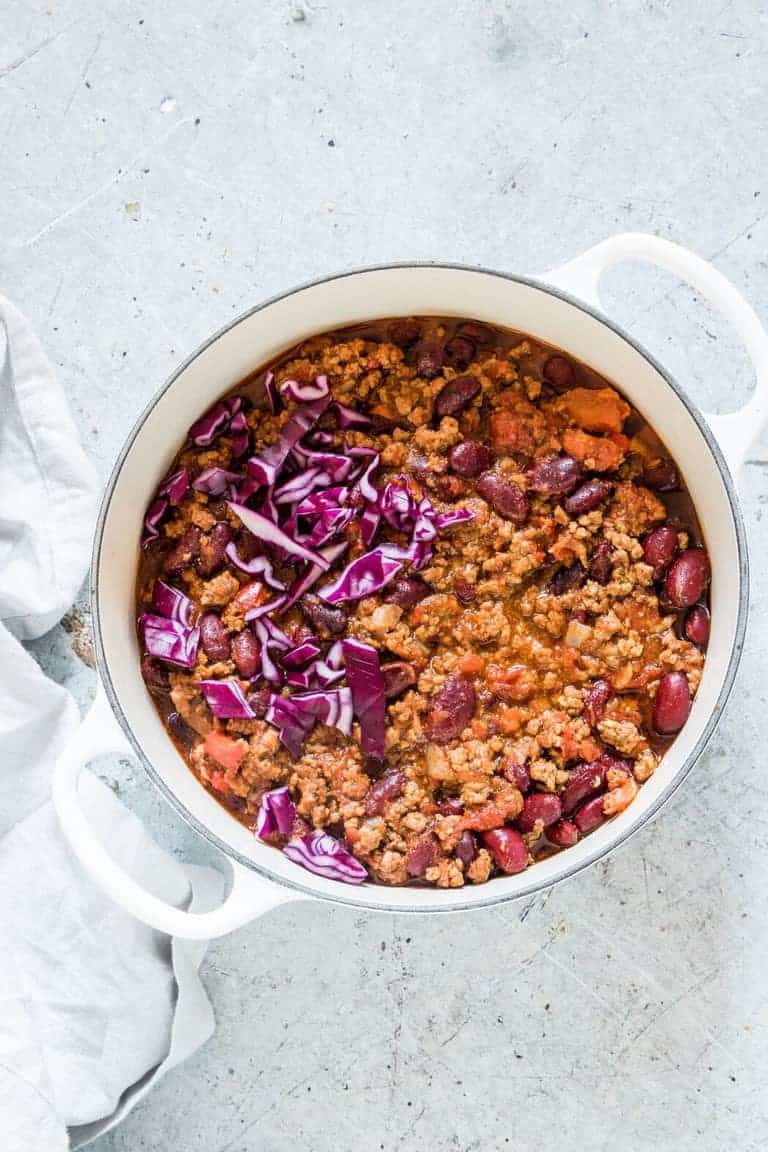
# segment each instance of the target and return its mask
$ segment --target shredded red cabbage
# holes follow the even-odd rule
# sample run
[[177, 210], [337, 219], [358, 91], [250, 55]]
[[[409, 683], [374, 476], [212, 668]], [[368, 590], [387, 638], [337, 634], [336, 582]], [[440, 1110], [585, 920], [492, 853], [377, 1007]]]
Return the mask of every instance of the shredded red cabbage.
[[328, 475], [330, 483], [339, 483], [347, 478], [353, 468], [353, 461], [350, 457], [327, 451], [299, 446], [293, 450], [292, 456], [301, 467], [316, 467]]
[[271, 637], [262, 619], [256, 619], [253, 623], [253, 628], [259, 643], [261, 663], [261, 676], [276, 686], [281, 686], [283, 682], [283, 677], [282, 673], [273, 660], [269, 649], [274, 646], [271, 642]]
[[234, 415], [230, 423], [229, 431], [232, 443], [232, 455], [233, 459], [238, 459], [247, 453], [250, 447], [250, 435], [245, 413], [242, 409]]
[[458, 508], [447, 512], [434, 514], [434, 523], [438, 531], [442, 531], [452, 527], [458, 524], [467, 522], [474, 519], [474, 512], [467, 508]]
[[340, 841], [323, 831], [317, 830], [304, 837], [290, 841], [283, 849], [284, 854], [295, 863], [320, 876], [341, 881], [345, 883], [359, 884], [365, 881], [368, 875], [365, 868]]
[[307, 542], [314, 548], [318, 548], [327, 543], [342, 532], [354, 518], [354, 510], [350, 508], [339, 508], [325, 510], [317, 519]]
[[283, 465], [289, 454], [294, 447], [316, 422], [328, 406], [330, 394], [294, 411], [287, 422], [281, 428], [277, 441], [258, 456], [251, 456], [246, 463], [249, 473], [262, 484], [270, 486], [274, 484]]
[[265, 395], [271, 411], [273, 415], [279, 411], [280, 405], [280, 401], [278, 392], [275, 383], [274, 373], [270, 370], [265, 374], [264, 387]]
[[241, 411], [244, 402], [242, 397], [235, 396], [223, 399], [214, 404], [208, 412], [191, 426], [188, 433], [189, 437], [196, 446], [203, 447], [208, 447], [223, 433], [230, 428], [231, 422], [234, 416]]
[[310, 689], [313, 685], [313, 676], [310, 668], [303, 671], [291, 671], [286, 673], [285, 680], [286, 686], [295, 687], [303, 689]]
[[158, 578], [154, 583], [152, 598], [152, 605], [158, 615], [178, 622], [188, 628], [192, 625], [192, 602], [183, 592]]
[[351, 689], [353, 707], [360, 723], [361, 733], [361, 748], [365, 754], [377, 759], [383, 759], [385, 748], [386, 714], [384, 680], [379, 661], [379, 655], [376, 649], [355, 639], [349, 638], [342, 641], [348, 683]]
[[334, 486], [311, 494], [297, 505], [294, 513], [298, 516], [310, 516], [321, 513], [324, 511], [346, 505], [350, 494], [350, 488], [342, 486]]
[[344, 430], [349, 429], [364, 429], [370, 426], [371, 422], [369, 418], [350, 407], [342, 404], [338, 401], [334, 401], [331, 407], [337, 419], [340, 428]]
[[139, 623], [143, 630], [144, 644], [147, 652], [158, 659], [187, 668], [192, 668], [195, 664], [200, 635], [199, 627], [189, 628], [179, 622], [162, 616], [146, 613], [139, 617]]
[[387, 555], [380, 546], [359, 557], [348, 565], [335, 581], [319, 589], [318, 594], [329, 603], [336, 603], [346, 600], [356, 600], [380, 591], [402, 570], [402, 561]]
[[300, 712], [293, 704], [291, 698], [286, 698], [273, 694], [270, 698], [270, 703], [265, 716], [266, 721], [278, 729], [279, 738], [294, 759], [298, 759], [302, 754], [304, 739], [315, 723], [314, 717]]
[[289, 554], [296, 555], [312, 564], [318, 566], [323, 572], [328, 569], [330, 563], [320, 554], [309, 550], [282, 531], [275, 521], [269, 519], [261, 513], [230, 501], [228, 507], [234, 512], [249, 531], [266, 544], [276, 546]]
[[279, 388], [280, 394], [295, 403], [309, 403], [329, 396], [330, 390], [327, 375], [318, 375], [313, 383], [302, 384], [292, 379], [287, 379], [282, 382]]
[[321, 554], [327, 563], [324, 570], [317, 565], [312, 565], [289, 588], [287, 598], [281, 607], [281, 613], [285, 612], [310, 589], [330, 566], [341, 556], [348, 546], [348, 540], [335, 544], [326, 546], [320, 549]]
[[274, 574], [273, 566], [266, 556], [258, 556], [249, 561], [242, 560], [238, 553], [235, 541], [230, 541], [225, 549], [225, 556], [237, 567], [250, 575], [261, 575], [265, 583], [274, 589], [281, 591], [285, 591], [285, 586]]
[[300, 714], [311, 717], [330, 727], [335, 727], [345, 735], [350, 735], [353, 715], [352, 693], [348, 687], [330, 690], [321, 690], [291, 695], [290, 701]]
[[320, 654], [320, 647], [314, 638], [308, 638], [299, 645], [286, 653], [282, 660], [283, 668], [299, 668], [308, 663]]
[[374, 503], [378, 502], [379, 494], [372, 481], [372, 476], [379, 466], [380, 462], [380, 454], [373, 449], [362, 447], [354, 447], [349, 449], [349, 455], [358, 459], [370, 461], [367, 465], [363, 465], [361, 472], [356, 478], [356, 487], [365, 499]]
[[243, 479], [240, 475], [216, 466], [203, 470], [192, 483], [193, 488], [209, 495], [218, 496], [231, 489]]
[[148, 509], [144, 519], [144, 530], [141, 543], [143, 548], [159, 537], [159, 526], [169, 507], [177, 505], [182, 500], [189, 488], [189, 479], [187, 469], [183, 468], [168, 476], [161, 484], [155, 496]]
[[296, 808], [290, 796], [289, 789], [285, 786], [265, 792], [261, 798], [256, 825], [256, 834], [262, 838], [273, 834], [290, 835], [296, 814]]
[[315, 489], [326, 486], [331, 483], [331, 477], [319, 467], [308, 467], [297, 473], [275, 490], [274, 495], [275, 504], [294, 503], [304, 501]]
[[245, 696], [239, 683], [234, 679], [200, 681], [199, 685], [212, 712], [218, 719], [253, 719], [255, 715]]
[[159, 526], [168, 508], [168, 500], [161, 498], [157, 498], [150, 505], [144, 519], [144, 531], [142, 537], [142, 547], [145, 547], [154, 540], [159, 539]]
[[158, 490], [158, 497], [167, 497], [169, 504], [176, 505], [181, 502], [189, 488], [189, 478], [187, 468], [182, 468], [169, 476], [160, 486]]

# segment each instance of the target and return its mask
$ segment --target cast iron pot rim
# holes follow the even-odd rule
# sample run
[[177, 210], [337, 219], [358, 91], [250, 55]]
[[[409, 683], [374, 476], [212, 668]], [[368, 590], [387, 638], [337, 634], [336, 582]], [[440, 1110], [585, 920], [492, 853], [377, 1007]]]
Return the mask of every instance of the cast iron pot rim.
[[[730, 695], [743, 651], [749, 600], [749, 568], [746, 532], [735, 486], [718, 442], [701, 412], [658, 360], [621, 326], [575, 296], [538, 279], [460, 263], [437, 261], [400, 261], [355, 268], [316, 278], [272, 296], [237, 316], [204, 341], [177, 367], [144, 408], [124, 442], [109, 477], [96, 524], [90, 572], [90, 597], [98, 671], [111, 707], [149, 777], [182, 819], [193, 829], [226, 856], [275, 884], [305, 893], [308, 897], [374, 911], [414, 914], [433, 912], [460, 912], [524, 898], [569, 879], [624, 845], [661, 810], [681, 785], [708, 744]], [[633, 821], [618, 840], [594, 851], [555, 880], [536, 882], [536, 864], [527, 869], [533, 879], [514, 893], [491, 894], [447, 907], [439, 903], [410, 908], [395, 904], [373, 904], [355, 897], [358, 888], [339, 883], [339, 895], [322, 893], [308, 886], [279, 876], [225, 844], [209, 827], [198, 820], [160, 776], [143, 750], [124, 713], [113, 683], [103, 645], [98, 599], [98, 576], [104, 525], [123, 464], [154, 407], [196, 358], [245, 319], [292, 295], [329, 282], [373, 272], [416, 268], [434, 268], [480, 274], [514, 282], [556, 297], [598, 321], [624, 340], [658, 372], [688, 411], [713, 456], [727, 494], [735, 528], [739, 563], [739, 603], [734, 641], [720, 692], [704, 729], [679, 770], [653, 804]]]

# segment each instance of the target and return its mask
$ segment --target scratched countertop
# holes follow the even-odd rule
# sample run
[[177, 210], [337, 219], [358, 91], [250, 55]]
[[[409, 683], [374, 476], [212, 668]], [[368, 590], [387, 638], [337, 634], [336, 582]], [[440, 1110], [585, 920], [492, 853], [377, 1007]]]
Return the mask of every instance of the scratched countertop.
[[[617, 230], [646, 230], [675, 239], [714, 261], [768, 317], [768, 208], [766, 98], [768, 15], [750, 0], [512, 2], [327, 0], [144, 4], [130, 0], [3, 0], [0, 52], [0, 288], [30, 316], [66, 387], [85, 444], [104, 478], [134, 418], [175, 365], [211, 332], [263, 297], [328, 271], [401, 258], [439, 258], [526, 272], [543, 271]], [[589, 1146], [594, 1149], [752, 1152], [768, 1144], [768, 979], [768, 886], [765, 757], [768, 475], [758, 452], [740, 481], [753, 562], [752, 617], [740, 673], [718, 731], [685, 787], [625, 849], [577, 878], [526, 903], [444, 918], [387, 917], [317, 904], [288, 907], [210, 947], [202, 972], [219, 1022], [214, 1038], [93, 1149], [99, 1152], [279, 1152], [309, 1145], [318, 1152], [407, 1152]], [[706, 409], [736, 407], [749, 392], [750, 369], [724, 322], [671, 277], [628, 265], [609, 277], [606, 307], [660, 358]], [[31, 647], [46, 670], [88, 704], [95, 679], [86, 600], [82, 597], [62, 625]], [[154, 793], [138, 767], [116, 761], [105, 768], [108, 781], [172, 851], [199, 862], [208, 852]]]

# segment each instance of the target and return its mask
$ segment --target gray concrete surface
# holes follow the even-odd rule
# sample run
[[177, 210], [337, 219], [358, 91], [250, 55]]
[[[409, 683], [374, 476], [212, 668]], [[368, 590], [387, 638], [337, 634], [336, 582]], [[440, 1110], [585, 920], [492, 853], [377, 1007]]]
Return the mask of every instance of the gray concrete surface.
[[[336, 0], [143, 4], [118, 0], [0, 0], [1, 288], [29, 314], [60, 371], [89, 450], [104, 476], [136, 414], [176, 362], [216, 327], [264, 296], [329, 270], [402, 257], [443, 258], [525, 271], [542, 270], [616, 230], [647, 229], [690, 245], [730, 275], [768, 316], [766, 117], [768, 22], [764, 6], [750, 0], [538, 3]], [[540, 1146], [752, 1152], [768, 1143], [765, 1083], [768, 1052], [768, 889], [765, 752], [768, 474], [753, 464], [743, 474], [743, 495], [754, 564], [753, 617], [738, 682], [718, 733], [691, 779], [656, 822], [607, 863], [528, 904], [445, 919], [388, 918], [317, 906], [284, 911], [211, 947], [203, 972], [219, 1021], [213, 1041], [95, 1148], [99, 1152], [272, 1152], [310, 1146], [320, 1152], [446, 1152]], [[749, 373], [728, 332], [685, 288], [647, 270], [626, 268], [610, 279], [609, 305], [707, 405], [733, 406], [749, 389]], [[34, 649], [44, 666], [86, 702], [93, 690], [84, 604]], [[174, 850], [200, 860], [206, 853], [150, 790], [140, 770], [118, 763], [104, 769], [112, 783]]]

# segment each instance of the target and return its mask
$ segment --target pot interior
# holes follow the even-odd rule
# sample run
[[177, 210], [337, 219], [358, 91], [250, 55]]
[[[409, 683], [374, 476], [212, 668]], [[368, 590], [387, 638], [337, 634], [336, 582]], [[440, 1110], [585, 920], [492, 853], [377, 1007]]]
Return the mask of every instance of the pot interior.
[[[735, 672], [746, 615], [746, 559], [743, 532], [726, 469], [706, 427], [650, 358], [599, 316], [540, 284], [473, 269], [442, 266], [403, 266], [354, 272], [310, 285], [257, 308], [211, 339], [178, 370], [142, 416], [119, 458], [103, 503], [92, 568], [92, 593], [101, 672], [115, 710], [156, 783], [187, 820], [232, 856], [275, 879], [326, 897], [376, 907], [415, 910], [460, 908], [527, 894], [547, 886], [595, 860], [641, 825], [680, 782], [711, 732]], [[134, 586], [144, 510], [193, 421], [221, 395], [254, 369], [312, 334], [377, 318], [410, 314], [449, 315], [472, 318], [521, 331], [567, 351], [616, 383], [658, 433], [680, 466], [699, 516], [712, 564], [712, 630], [702, 682], [686, 726], [629, 808], [580, 842], [519, 874], [460, 889], [394, 888], [370, 884], [354, 887], [310, 875], [249, 833], [203, 789], [174, 748], [148, 696], [139, 671], [139, 653], [134, 624]]]

